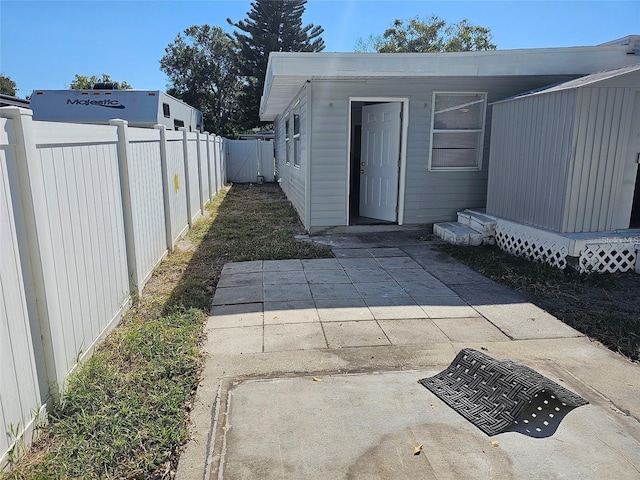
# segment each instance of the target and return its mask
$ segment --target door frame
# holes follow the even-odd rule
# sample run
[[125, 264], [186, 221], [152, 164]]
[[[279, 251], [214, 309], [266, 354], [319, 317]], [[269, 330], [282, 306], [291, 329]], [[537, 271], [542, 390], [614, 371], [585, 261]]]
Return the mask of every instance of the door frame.
[[351, 168], [352, 134], [352, 103], [357, 102], [396, 103], [401, 103], [401, 109], [402, 115], [400, 127], [400, 169], [398, 173], [398, 181], [399, 179], [397, 205], [398, 211], [396, 220], [398, 225], [403, 225], [404, 219], [404, 204], [406, 180], [407, 146], [409, 110], [409, 97], [378, 97], [368, 96], [366, 97], [349, 97], [348, 108], [348, 137], [346, 157], [347, 161], [347, 186], [346, 205], [347, 225], [349, 225], [351, 220], [350, 207], [350, 181], [352, 173]]

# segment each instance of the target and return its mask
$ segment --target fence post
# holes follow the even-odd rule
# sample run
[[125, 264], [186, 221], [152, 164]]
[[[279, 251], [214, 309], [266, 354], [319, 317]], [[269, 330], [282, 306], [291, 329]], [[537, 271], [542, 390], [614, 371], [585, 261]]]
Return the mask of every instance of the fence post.
[[139, 274], [137, 264], [137, 255], [135, 241], [131, 195], [131, 184], [130, 184], [128, 163], [130, 158], [128, 132], [128, 121], [120, 119], [113, 119], [108, 123], [117, 127], [117, 135], [118, 139], [117, 146], [120, 184], [124, 222], [125, 243], [126, 247], [128, 269], [129, 273], [129, 282], [130, 294], [141, 294]]
[[159, 131], [160, 135], [160, 153], [163, 195], [165, 223], [165, 232], [167, 249], [171, 252], [173, 252], [173, 231], [171, 209], [169, 195], [169, 181], [167, 159], [167, 151], [166, 126], [162, 124], [157, 124], [153, 127]]
[[56, 356], [56, 352], [65, 352], [65, 346], [63, 333], [60, 328], [62, 322], [59, 301], [59, 287], [56, 281], [54, 257], [55, 251], [52, 243], [43, 175], [37, 150], [31, 110], [15, 107], [2, 108], [0, 113], [3, 117], [12, 119], [16, 140], [16, 170], [19, 186], [18, 192], [11, 191], [12, 201], [21, 203], [26, 239], [18, 239], [24, 282], [32, 282], [36, 303], [28, 302], [30, 325], [38, 375], [38, 381], [41, 395], [49, 394], [57, 402], [63, 389], [66, 376], [66, 368], [65, 359]]
[[182, 132], [183, 136], [183, 155], [184, 159], [185, 181], [185, 190], [187, 201], [186, 205], [187, 207], [188, 224], [190, 229], [192, 226], [192, 216], [191, 199], [190, 190], [191, 186], [190, 184], [189, 163], [188, 140], [187, 129], [184, 127], [179, 127], [178, 130]]

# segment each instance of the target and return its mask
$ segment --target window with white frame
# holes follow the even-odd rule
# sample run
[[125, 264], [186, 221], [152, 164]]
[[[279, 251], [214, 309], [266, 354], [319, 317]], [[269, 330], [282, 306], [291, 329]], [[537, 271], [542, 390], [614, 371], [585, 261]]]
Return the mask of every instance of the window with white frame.
[[435, 170], [459, 169], [474, 170], [481, 168], [482, 153], [486, 104], [486, 93], [433, 92], [433, 113], [431, 135], [430, 169]]
[[286, 164], [290, 164], [290, 154], [289, 150], [290, 144], [290, 129], [289, 114], [288, 111], [286, 115], [285, 126], [285, 160]]
[[293, 118], [293, 146], [294, 150], [293, 159], [293, 165], [299, 167], [300, 165], [300, 158], [301, 154], [300, 139], [300, 116], [299, 112], [294, 111]]

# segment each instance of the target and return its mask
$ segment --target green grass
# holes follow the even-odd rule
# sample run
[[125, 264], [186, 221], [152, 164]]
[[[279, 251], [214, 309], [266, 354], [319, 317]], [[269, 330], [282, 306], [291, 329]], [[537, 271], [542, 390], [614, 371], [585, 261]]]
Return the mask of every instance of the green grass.
[[201, 347], [204, 323], [222, 267], [226, 262], [247, 260], [331, 257], [330, 249], [295, 241], [294, 235], [303, 231], [295, 211], [276, 185], [250, 186], [236, 185], [216, 198], [206, 213], [179, 243], [175, 252], [168, 256], [156, 270], [135, 306], [87, 362], [79, 366], [70, 377], [62, 401], [49, 412], [49, 423], [41, 429], [39, 438], [30, 451], [2, 476], [8, 479], [126, 478], [143, 479], [170, 478], [175, 469], [181, 448], [188, 438], [188, 413], [198, 384], [202, 363]]
[[563, 271], [543, 263], [535, 263], [523, 258], [511, 256], [494, 246], [466, 247], [442, 245], [443, 250], [491, 279], [509, 286], [529, 296], [532, 302], [543, 308], [564, 322], [615, 351], [635, 360], [640, 360], [640, 276], [632, 272], [621, 274], [580, 274], [568, 268]]

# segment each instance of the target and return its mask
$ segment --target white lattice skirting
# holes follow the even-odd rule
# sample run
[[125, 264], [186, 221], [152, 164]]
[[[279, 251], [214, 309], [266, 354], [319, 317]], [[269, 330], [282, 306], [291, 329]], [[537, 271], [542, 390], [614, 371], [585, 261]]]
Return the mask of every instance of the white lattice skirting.
[[566, 269], [568, 256], [577, 257], [577, 269], [582, 273], [611, 273], [631, 271], [636, 267], [638, 252], [636, 246], [640, 241], [635, 237], [620, 238], [615, 236], [601, 237], [596, 233], [592, 239], [587, 240], [583, 237], [570, 234], [563, 235], [500, 219], [497, 219], [495, 238], [497, 245], [506, 252], [519, 256], [523, 256], [532, 260], [544, 262], [561, 269]]
[[610, 244], [587, 244], [581, 252], [579, 259], [579, 271], [583, 273], [590, 272], [607, 273], [624, 272], [632, 270], [635, 268], [637, 252], [634, 243], [612, 243]]
[[502, 223], [498, 220], [495, 237], [497, 245], [503, 250], [513, 255], [525, 257], [535, 261], [545, 262], [564, 270], [567, 264], [566, 259], [568, 253], [568, 241], [558, 241], [552, 238], [546, 238], [531, 231], [518, 229]]

